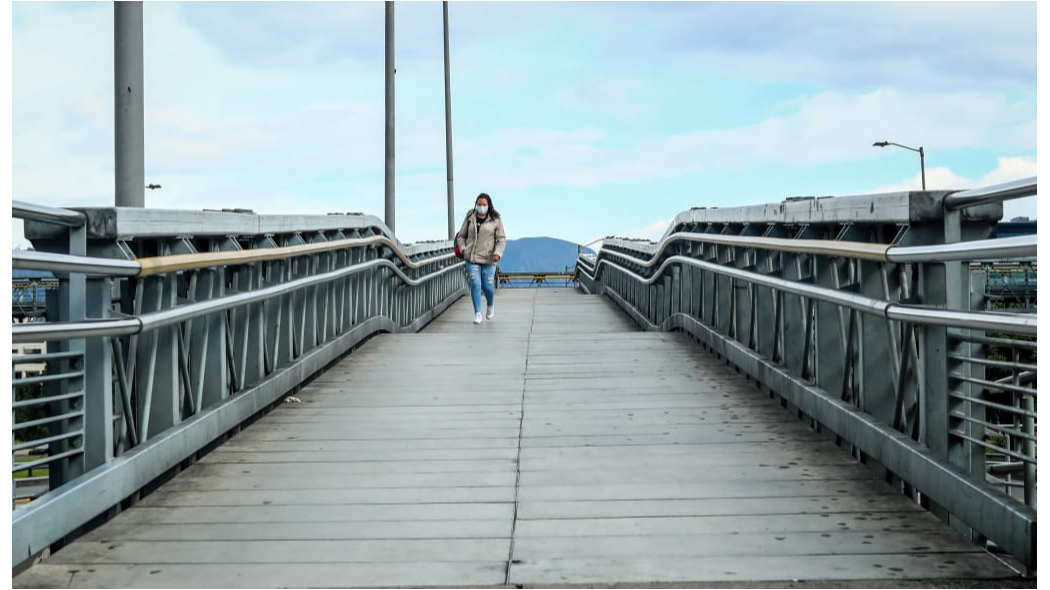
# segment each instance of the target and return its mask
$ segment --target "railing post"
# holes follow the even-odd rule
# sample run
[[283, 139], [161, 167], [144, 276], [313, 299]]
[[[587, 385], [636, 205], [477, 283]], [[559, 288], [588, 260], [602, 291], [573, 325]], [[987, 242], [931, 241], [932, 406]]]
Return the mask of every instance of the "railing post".
[[685, 265], [681, 265], [680, 270], [679, 297], [679, 304], [678, 313], [688, 315], [693, 315], [693, 307], [695, 303], [695, 293], [696, 283], [694, 269]]
[[[858, 357], [856, 381], [860, 384], [858, 395], [862, 401], [862, 410], [878, 418], [883, 424], [894, 424], [896, 380], [892, 370], [893, 358], [899, 356], [899, 350], [894, 349], [888, 322], [863, 313], [858, 319], [859, 325], [858, 339], [856, 344]], [[876, 261], [857, 260], [857, 268], [858, 292], [863, 295], [881, 300], [885, 298], [883, 279], [884, 271]]]
[[[137, 394], [140, 442], [147, 442], [152, 435], [181, 422], [181, 402], [179, 385], [176, 326], [168, 326], [145, 333], [139, 338], [137, 350], [130, 350], [130, 355], [137, 355], [137, 369], [135, 373], [135, 389]], [[163, 274], [141, 280], [145, 281], [141, 306], [143, 312], [158, 311], [175, 307], [177, 300], [177, 294], [174, 275]]]
[[[949, 329], [938, 326], [923, 326], [922, 331], [922, 375], [926, 445], [937, 457], [960, 467], [976, 480], [982, 481], [986, 479], [984, 452], [979, 446], [951, 436], [950, 432], [957, 421], [949, 415], [953, 410], [983, 420], [983, 412], [975, 415], [975, 405], [952, 398], [951, 391], [968, 389], [964, 383], [954, 387], [950, 374], [962, 369], [959, 362], [950, 359], [949, 355], [959, 347], [971, 348], [970, 344], [961, 345], [953, 342]], [[920, 296], [924, 305], [952, 309], [970, 309], [968, 270], [962, 262], [920, 264]], [[953, 243], [961, 240], [961, 215], [959, 211], [944, 210], [942, 243]], [[973, 536], [975, 541], [980, 540], [972, 529], [942, 508], [931, 503], [930, 510], [961, 532]], [[963, 431], [979, 440], [983, 440], [983, 429], [974, 424], [965, 422], [960, 426]], [[968, 356], [972, 356], [972, 351], [963, 351]]]
[[[755, 312], [758, 316], [756, 323], [756, 352], [769, 359], [774, 359], [774, 340], [776, 335], [775, 320], [775, 293], [771, 288], [755, 286], [756, 293], [754, 298]], [[773, 275], [774, 258], [768, 251], [760, 250], [757, 256], [755, 267], [755, 272], [765, 275]]]
[[[85, 469], [89, 470], [104, 464], [114, 457], [114, 417], [112, 363], [112, 350], [107, 338], [93, 338], [84, 341], [84, 391]], [[90, 317], [102, 319], [110, 317], [110, 306], [112, 299], [112, 280], [107, 278], [87, 280], [86, 289], [86, 302]]]
[[[845, 354], [848, 347], [845, 336], [847, 330], [842, 319], [849, 314], [843, 314], [840, 306], [818, 301], [816, 305], [817, 363], [814, 374], [817, 385], [827, 391], [837, 393], [849, 361]], [[817, 260], [815, 284], [831, 289], [839, 290], [843, 287], [838, 280], [841, 267], [847, 263], [844, 259], [820, 256]]]
[[[301, 327], [302, 339], [300, 343], [300, 352], [305, 353], [315, 348], [317, 341], [318, 302], [320, 287], [314, 286], [304, 290], [303, 294], [304, 300], [304, 308], [303, 323]], [[317, 272], [318, 258], [316, 254], [304, 258], [302, 262], [308, 267], [298, 274], [303, 277], [309, 276]]]
[[660, 320], [662, 307], [665, 278], [661, 277], [660, 279], [653, 282], [650, 292], [650, 306], [649, 321], [657, 324]]
[[[250, 326], [246, 333], [241, 333], [239, 337], [246, 338], [247, 355], [245, 365], [245, 371], [244, 383], [249, 385], [265, 379], [265, 336], [269, 334], [264, 325], [267, 320], [264, 314], [265, 309], [263, 303], [254, 303], [243, 307], [243, 313], [249, 318]], [[262, 287], [263, 271], [261, 262], [248, 265], [245, 270], [249, 278], [249, 290], [254, 290]], [[330, 291], [332, 285], [328, 284], [323, 287], [326, 294]], [[328, 309], [328, 297], [325, 296], [325, 308]]]
[[[195, 321], [194, 338], [191, 345], [194, 351], [199, 351], [201, 359], [196, 368], [194, 390], [200, 408], [208, 407], [228, 396], [229, 388], [229, 376], [226, 355], [226, 337], [224, 313], [216, 313]], [[220, 268], [203, 270], [197, 285], [197, 300], [201, 301], [220, 298], [225, 295], [224, 276], [226, 270]], [[290, 343], [287, 339], [282, 342], [282, 355], [286, 358], [291, 359]], [[285, 313], [281, 318], [288, 326], [292, 325], [290, 304], [286, 306]], [[202, 384], [198, 393], [197, 388], [198, 382]], [[291, 301], [291, 295], [284, 300]]]
[[[805, 316], [806, 302], [802, 296], [782, 292], [781, 299], [781, 317], [783, 324], [783, 333], [782, 364], [794, 373], [798, 373], [804, 362], [803, 354], [806, 349], [805, 341], [807, 324]], [[800, 258], [803, 254], [793, 253], [784, 253], [784, 261], [781, 271], [782, 278], [797, 282], [802, 280], [803, 276]]]
[[[947, 442], [947, 455], [948, 461], [962, 468], [973, 478], [979, 481], [986, 481], [984, 448], [970, 442], [949, 436]], [[970, 309], [969, 268], [962, 262], [946, 262], [945, 267], [945, 304], [950, 309]], [[950, 393], [955, 390], [970, 396], [975, 393], [972, 385], [963, 382], [953, 386], [949, 378], [947, 393], [946, 410], [960, 412], [971, 418], [984, 419], [983, 407], [951, 398]], [[944, 243], [954, 243], [962, 241], [962, 210], [944, 210]], [[947, 343], [946, 352], [957, 350], [967, 356], [974, 356], [976, 346], [969, 343], [952, 343], [952, 330], [948, 330], [946, 336]], [[984, 428], [972, 422], [963, 422], [960, 426], [965, 433], [978, 440], [984, 440]], [[958, 530], [972, 535], [975, 542], [980, 540], [975, 532], [952, 517], [952, 525]], [[946, 369], [949, 374], [966, 368], [946, 360]], [[952, 429], [954, 420], [949, 416], [947, 420], [948, 431]]]
[[681, 299], [681, 268], [676, 265], [671, 270], [669, 285], [669, 291], [668, 295], [669, 301], [667, 313], [667, 318], [679, 312]]
[[[86, 277], [79, 273], [56, 273], [59, 280], [58, 298], [56, 302], [48, 305], [48, 322], [62, 322], [82, 321], [86, 316]], [[87, 389], [87, 378], [62, 380], [48, 385], [49, 394], [60, 395], [81, 392], [82, 397], [53, 402], [49, 404], [50, 416], [58, 416], [79, 411], [86, 413], [86, 399], [93, 393]], [[49, 474], [50, 489], [53, 489], [85, 473], [85, 453], [79, 453], [51, 463]], [[81, 256], [86, 255], [86, 226], [68, 230], [68, 254]], [[86, 427], [85, 414], [81, 416], [53, 423], [48, 435], [63, 434]], [[85, 341], [80, 338], [47, 343], [48, 352], [85, 352]], [[79, 448], [83, 449], [86, 444], [82, 436], [80, 442], [69, 438], [48, 444], [48, 455], [53, 456]], [[88, 371], [84, 358], [57, 361], [51, 364], [51, 371], [57, 365], [57, 373], [79, 370]]]
[[[752, 336], [751, 316], [752, 312], [751, 289], [748, 283], [744, 281], [736, 281], [732, 293], [734, 312], [733, 316], [735, 339], [745, 346], [749, 346]], [[746, 270], [753, 270], [750, 251], [746, 248], [734, 248], [733, 266]]]
[[657, 281], [656, 300], [656, 308], [652, 320], [654, 324], [659, 324], [667, 317], [668, 313], [670, 299], [669, 286], [670, 283], [669, 276], [666, 275]]

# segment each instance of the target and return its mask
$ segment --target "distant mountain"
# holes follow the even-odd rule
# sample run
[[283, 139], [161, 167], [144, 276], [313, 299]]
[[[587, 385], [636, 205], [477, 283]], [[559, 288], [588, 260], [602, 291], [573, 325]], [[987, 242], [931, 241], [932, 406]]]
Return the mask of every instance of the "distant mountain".
[[[578, 255], [578, 245], [564, 240], [546, 237], [535, 237], [508, 240], [505, 255], [499, 262], [500, 269], [505, 272], [563, 271], [574, 266]], [[590, 249], [584, 249], [588, 253], [595, 253]]]

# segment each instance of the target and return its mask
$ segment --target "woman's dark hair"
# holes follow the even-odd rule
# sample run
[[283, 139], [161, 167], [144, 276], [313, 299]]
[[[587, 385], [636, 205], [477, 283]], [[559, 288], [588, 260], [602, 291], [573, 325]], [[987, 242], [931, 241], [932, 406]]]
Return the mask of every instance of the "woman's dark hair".
[[[499, 213], [495, 208], [493, 204], [490, 196], [486, 193], [480, 193], [475, 201], [475, 206], [478, 200], [484, 198], [487, 202], [489, 208], [488, 215], [495, 219], [499, 219], [501, 217]], [[472, 207], [471, 211], [474, 209]], [[470, 211], [468, 211], [469, 216]]]

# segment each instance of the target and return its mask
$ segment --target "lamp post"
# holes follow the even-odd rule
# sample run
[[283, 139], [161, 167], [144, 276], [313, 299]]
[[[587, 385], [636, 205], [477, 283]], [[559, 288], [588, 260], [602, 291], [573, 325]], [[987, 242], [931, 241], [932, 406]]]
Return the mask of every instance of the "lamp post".
[[449, 32], [448, 15], [448, 2], [444, 1], [443, 7], [444, 53], [445, 97], [446, 143], [447, 190], [447, 213], [448, 239], [452, 240], [455, 235], [455, 224], [453, 178], [452, 136], [451, 117], [450, 72]]
[[143, 2], [114, 2], [114, 56], [115, 122], [114, 127], [115, 149], [115, 205], [119, 207], [145, 207], [144, 187], [145, 182], [144, 163], [144, 115]]
[[384, 222], [391, 232], [396, 235], [395, 222], [395, 75], [395, 28], [394, 1], [386, 1], [385, 6], [385, 157], [385, 215]]
[[874, 142], [873, 147], [886, 147], [890, 145], [913, 151], [918, 152], [920, 156], [920, 163], [922, 183], [922, 191], [926, 190], [924, 163], [924, 150], [921, 145], [918, 149], [888, 141]]

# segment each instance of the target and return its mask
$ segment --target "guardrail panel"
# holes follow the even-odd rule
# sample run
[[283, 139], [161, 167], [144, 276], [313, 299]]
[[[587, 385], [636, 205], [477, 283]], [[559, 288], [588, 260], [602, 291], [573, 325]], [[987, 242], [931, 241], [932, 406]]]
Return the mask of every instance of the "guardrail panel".
[[[645, 329], [685, 329], [841, 440], [855, 447], [868, 462], [881, 465], [897, 487], [982, 544], [989, 540], [1010, 552], [1035, 571], [1035, 362], [1025, 363], [1019, 352], [1035, 335], [1036, 315], [1023, 313], [986, 313], [1003, 299], [985, 300], [984, 273], [969, 270], [997, 256], [1035, 257], [1035, 240], [987, 240], [993, 206], [965, 215], [943, 209], [944, 193], [923, 193], [904, 221], [856, 218], [854, 225], [836, 216], [829, 225], [827, 211], [844, 211], [830, 202], [811, 209], [809, 223], [801, 222], [807, 213], [794, 204], [790, 221], [771, 214], [763, 237], [736, 235], [743, 220], [754, 224], [760, 208], [680, 214], [659, 244], [608, 237], [596, 259], [580, 258], [577, 267], [581, 285], [587, 292], [608, 295]], [[989, 358], [989, 343], [1006, 343], [1011, 358]], [[848, 242], [845, 238], [886, 240], [888, 236], [907, 245]], [[1009, 370], [996, 381], [988, 378], [989, 369]], [[1009, 199], [1014, 190], [996, 193]]]
[[[16, 564], [49, 545], [60, 545], [68, 533], [137, 493], [149, 483], [215, 442], [375, 332], [417, 331], [466, 292], [461, 262], [452, 256], [452, 244], [444, 241], [404, 247], [382, 227], [368, 226], [360, 216], [321, 219], [298, 232], [293, 224], [268, 220], [285, 235], [209, 235], [206, 221], [217, 215], [251, 229], [250, 216], [233, 219], [228, 214], [193, 214], [205, 237], [164, 234], [164, 212], [151, 211], [133, 223], [151, 224], [144, 242], [124, 243], [126, 237], [96, 225], [89, 244], [85, 227], [39, 230], [41, 244], [54, 248], [73, 246], [74, 252], [38, 253], [28, 264], [50, 269], [59, 276], [59, 289], [47, 322], [15, 325], [12, 340], [49, 342], [49, 351], [73, 350], [52, 362], [85, 365], [76, 388], [90, 393], [86, 407], [69, 385], [51, 403], [57, 431], [75, 436], [48, 437], [51, 491], [13, 513], [13, 557]], [[85, 256], [88, 250], [98, 253], [149, 253], [150, 259], [113, 261]], [[32, 421], [15, 427], [33, 427]]]

